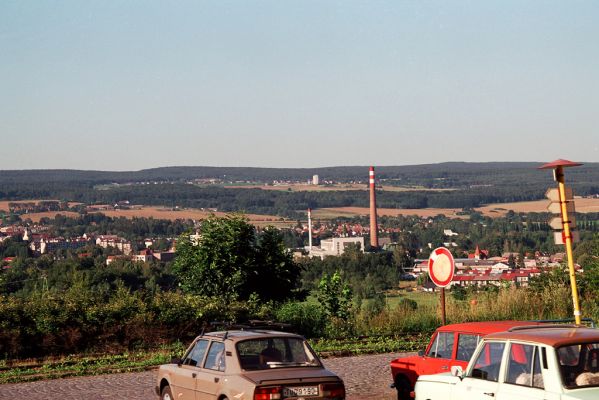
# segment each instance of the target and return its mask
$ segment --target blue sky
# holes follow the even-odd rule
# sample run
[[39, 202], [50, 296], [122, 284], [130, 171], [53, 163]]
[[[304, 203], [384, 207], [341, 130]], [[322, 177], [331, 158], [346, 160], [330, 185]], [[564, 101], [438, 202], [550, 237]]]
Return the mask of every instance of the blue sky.
[[126, 170], [175, 165], [310, 167], [341, 165], [398, 165], [456, 161], [548, 161], [559, 158], [597, 163], [599, 158], [599, 1], [349, 1], [1, 1], [0, 6], [0, 169], [60, 168]]

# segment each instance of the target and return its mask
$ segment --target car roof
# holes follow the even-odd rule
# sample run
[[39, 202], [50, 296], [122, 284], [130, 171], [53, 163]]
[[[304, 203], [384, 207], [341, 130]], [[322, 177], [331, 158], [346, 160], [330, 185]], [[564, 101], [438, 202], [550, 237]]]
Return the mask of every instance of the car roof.
[[584, 327], [576, 327], [568, 326], [562, 327], [554, 326], [544, 327], [541, 326], [532, 328], [500, 332], [491, 334], [485, 337], [486, 340], [492, 340], [496, 339], [503, 340], [515, 340], [542, 343], [554, 347], [561, 347], [561, 346], [595, 341], [599, 341], [599, 329]]
[[534, 326], [543, 325], [540, 322], [508, 320], [509, 321], [495, 321], [471, 322], [452, 324], [443, 326], [437, 329], [438, 332], [459, 331], [478, 333], [486, 335], [497, 332], [505, 331], [516, 326]]
[[300, 335], [286, 332], [270, 330], [254, 329], [249, 329], [247, 330], [237, 330], [217, 331], [205, 333], [197, 338], [211, 338], [211, 337], [236, 341], [251, 339], [255, 339], [279, 337], [297, 338], [298, 339], [304, 340], [304, 337]]

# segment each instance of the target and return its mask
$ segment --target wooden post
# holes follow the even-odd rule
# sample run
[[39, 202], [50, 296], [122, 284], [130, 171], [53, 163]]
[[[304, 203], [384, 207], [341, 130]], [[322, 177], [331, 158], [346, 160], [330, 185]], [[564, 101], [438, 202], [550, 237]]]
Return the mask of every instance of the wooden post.
[[441, 302], [442, 320], [442, 325], [446, 325], [446, 316], [445, 297], [445, 289], [443, 286], [441, 289]]

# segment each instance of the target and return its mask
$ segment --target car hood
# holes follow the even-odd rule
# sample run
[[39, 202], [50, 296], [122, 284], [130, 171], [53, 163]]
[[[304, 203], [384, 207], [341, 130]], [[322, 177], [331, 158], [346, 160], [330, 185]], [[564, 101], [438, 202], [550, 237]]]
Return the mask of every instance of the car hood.
[[243, 376], [257, 384], [265, 385], [266, 384], [280, 384], [304, 382], [318, 382], [322, 381], [341, 380], [334, 373], [323, 368], [305, 368], [275, 368], [266, 370], [252, 371], [246, 371]]
[[455, 384], [460, 381], [460, 378], [454, 376], [449, 372], [442, 373], [431, 375], [419, 375], [417, 382], [437, 382], [451, 384]]
[[569, 391], [561, 396], [561, 400], [595, 400], [599, 398], [599, 387], [593, 387], [591, 388], [585, 388], [577, 389]]
[[391, 361], [391, 368], [392, 368], [415, 369], [415, 365], [418, 363], [422, 363], [423, 361], [423, 356], [414, 355], [413, 356], [403, 357], [395, 359]]

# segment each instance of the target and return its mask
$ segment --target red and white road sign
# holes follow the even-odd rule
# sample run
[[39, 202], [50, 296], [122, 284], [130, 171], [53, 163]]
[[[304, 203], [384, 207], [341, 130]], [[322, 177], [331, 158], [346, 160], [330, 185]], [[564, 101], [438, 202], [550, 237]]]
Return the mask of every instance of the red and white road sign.
[[453, 277], [454, 273], [455, 265], [453, 256], [447, 248], [441, 247], [434, 249], [428, 260], [429, 275], [434, 284], [439, 287], [445, 287], [449, 285]]

